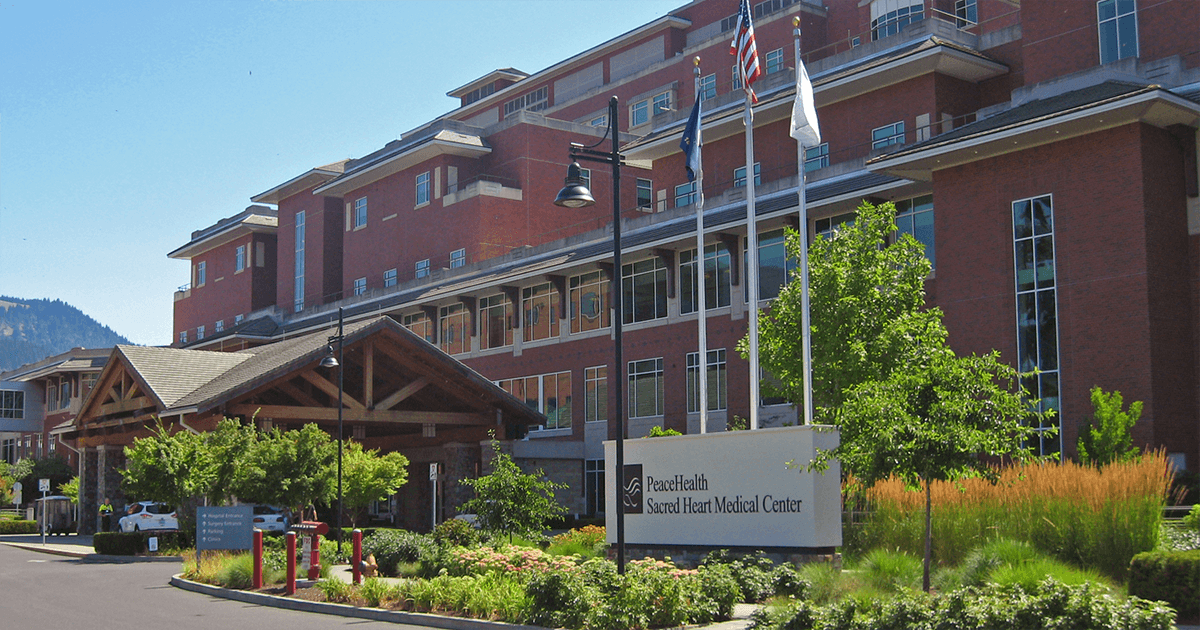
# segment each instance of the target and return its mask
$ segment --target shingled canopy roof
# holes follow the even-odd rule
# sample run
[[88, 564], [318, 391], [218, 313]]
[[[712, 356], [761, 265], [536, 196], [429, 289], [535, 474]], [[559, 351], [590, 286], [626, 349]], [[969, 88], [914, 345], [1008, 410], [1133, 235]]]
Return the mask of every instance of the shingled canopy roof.
[[[142, 430], [156, 418], [179, 418], [187, 422], [231, 416], [269, 418], [280, 424], [337, 421], [337, 370], [319, 367], [335, 328], [233, 353], [117, 345], [92, 394], [85, 401], [69, 437], [92, 438]], [[364, 427], [363, 433], [373, 436], [420, 434], [424, 425], [481, 426], [542, 424], [545, 418], [516, 398], [385, 315], [344, 326], [344, 373], [343, 416], [345, 424]]]

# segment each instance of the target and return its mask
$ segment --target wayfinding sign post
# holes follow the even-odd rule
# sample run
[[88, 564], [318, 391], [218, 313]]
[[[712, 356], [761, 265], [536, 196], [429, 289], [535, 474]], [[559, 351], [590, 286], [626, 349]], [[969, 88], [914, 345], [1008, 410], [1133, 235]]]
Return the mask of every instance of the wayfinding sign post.
[[242, 505], [243, 506], [197, 507], [196, 544], [198, 565], [202, 550], [224, 549], [237, 550], [251, 549], [252, 544], [252, 506]]

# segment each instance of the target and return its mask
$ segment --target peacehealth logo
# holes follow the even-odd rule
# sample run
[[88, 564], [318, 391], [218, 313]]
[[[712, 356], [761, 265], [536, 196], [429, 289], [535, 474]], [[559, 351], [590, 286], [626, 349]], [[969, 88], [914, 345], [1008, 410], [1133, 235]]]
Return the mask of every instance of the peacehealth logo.
[[[677, 474], [664, 478], [642, 475], [642, 464], [625, 465], [623, 500], [626, 514], [724, 514], [728, 515], [762, 513], [799, 513], [802, 509], [802, 500], [790, 497], [779, 497], [771, 494], [729, 495], [706, 494], [710, 489], [710, 482], [704, 473]], [[656, 494], [673, 494], [679, 496], [669, 497], [655, 497]]]

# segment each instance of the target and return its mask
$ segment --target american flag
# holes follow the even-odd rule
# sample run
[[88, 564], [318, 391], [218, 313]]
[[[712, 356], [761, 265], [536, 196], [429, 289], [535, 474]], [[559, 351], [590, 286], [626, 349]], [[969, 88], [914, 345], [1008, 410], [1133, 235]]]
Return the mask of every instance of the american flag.
[[743, 88], [751, 97], [752, 102], [757, 103], [757, 98], [751, 84], [758, 79], [761, 74], [756, 47], [749, 1], [741, 0], [735, 37], [731, 44], [730, 54], [736, 55]]

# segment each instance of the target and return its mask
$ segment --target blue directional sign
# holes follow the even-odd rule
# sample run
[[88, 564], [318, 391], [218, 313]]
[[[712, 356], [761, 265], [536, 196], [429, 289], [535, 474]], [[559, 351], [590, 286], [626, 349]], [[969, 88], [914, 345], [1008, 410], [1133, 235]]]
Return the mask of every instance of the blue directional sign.
[[250, 549], [252, 545], [252, 506], [228, 506], [224, 507], [197, 507], [196, 550], [225, 549]]

